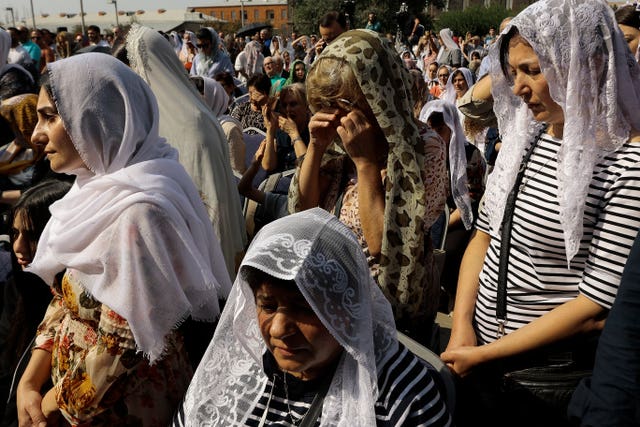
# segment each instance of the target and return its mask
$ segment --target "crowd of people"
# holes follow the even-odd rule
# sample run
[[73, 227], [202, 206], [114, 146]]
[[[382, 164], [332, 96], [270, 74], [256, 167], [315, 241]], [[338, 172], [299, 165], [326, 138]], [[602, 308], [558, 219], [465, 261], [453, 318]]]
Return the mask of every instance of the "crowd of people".
[[[640, 249], [640, 79], [640, 7], [632, 4], [614, 11], [602, 0], [540, 0], [481, 35], [425, 28], [418, 18], [408, 21], [406, 34], [384, 34], [374, 12], [363, 29], [354, 29], [345, 13], [330, 10], [318, 20], [318, 34], [276, 34], [268, 27], [247, 38], [221, 34], [213, 28], [165, 33], [137, 25], [103, 33], [92, 25], [85, 35], [24, 28], [0, 29], [0, 202], [5, 238], [0, 245], [0, 426], [198, 426], [202, 425], [367, 426], [640, 426], [640, 330], [633, 317], [640, 307], [636, 260]], [[449, 342], [441, 342], [437, 312], [453, 317]], [[441, 371], [423, 355], [430, 353], [447, 372]], [[455, 394], [445, 385], [454, 377]]]

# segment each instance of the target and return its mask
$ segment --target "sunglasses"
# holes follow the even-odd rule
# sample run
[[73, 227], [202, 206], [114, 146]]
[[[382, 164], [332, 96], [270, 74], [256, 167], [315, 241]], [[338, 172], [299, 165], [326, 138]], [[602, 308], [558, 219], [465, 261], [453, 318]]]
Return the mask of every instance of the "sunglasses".
[[326, 99], [318, 101], [319, 109], [328, 109], [326, 110], [338, 109], [342, 110], [346, 112], [351, 112], [355, 108], [355, 104], [348, 100], [343, 98], [339, 98], [331, 100]]

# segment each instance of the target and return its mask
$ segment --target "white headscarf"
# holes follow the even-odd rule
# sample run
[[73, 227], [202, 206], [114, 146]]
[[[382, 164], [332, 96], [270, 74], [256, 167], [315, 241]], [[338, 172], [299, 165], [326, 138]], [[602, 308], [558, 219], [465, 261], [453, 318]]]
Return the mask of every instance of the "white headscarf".
[[24, 73], [32, 81], [30, 82], [34, 82], [33, 76], [28, 72], [25, 68], [18, 64], [8, 64], [8, 57], [11, 47], [11, 36], [9, 32], [4, 30], [5, 29], [0, 28], [0, 77], [4, 75], [8, 71], [13, 68], [17, 69]]
[[447, 50], [451, 50], [460, 49], [456, 43], [453, 39], [453, 32], [449, 28], [445, 28], [440, 30], [439, 34], [441, 38], [442, 44], [437, 55], [436, 62], [441, 63], [442, 57]]
[[[564, 112], [563, 140], [558, 155], [557, 177], [559, 186], [558, 201], [568, 263], [577, 252], [583, 233], [583, 217], [585, 201], [594, 167], [606, 154], [617, 149], [628, 140], [631, 128], [640, 129], [640, 68], [631, 54], [609, 6], [602, 0], [541, 0], [528, 7], [509, 23], [502, 34], [507, 34], [514, 26], [537, 54], [543, 74], [548, 83], [551, 96]], [[493, 230], [499, 230], [507, 197], [513, 185], [523, 155], [541, 129], [542, 124], [535, 122], [530, 111], [520, 98], [513, 95], [500, 64], [500, 48], [505, 38], [501, 36], [491, 49], [491, 72], [494, 107], [502, 137], [502, 147], [494, 170], [489, 178], [485, 195], [485, 206]]]
[[244, 70], [246, 74], [250, 77], [256, 74], [264, 72], [262, 70], [264, 58], [263, 54], [261, 53], [262, 45], [257, 41], [253, 40], [245, 45], [244, 51], [246, 56], [246, 65]]
[[158, 111], [155, 98], [145, 83], [127, 67], [111, 56], [98, 53], [88, 53], [48, 64], [54, 101], [69, 136], [87, 168], [74, 171], [78, 176], [72, 188], [65, 197], [51, 206], [51, 218], [40, 237], [37, 254], [29, 269], [51, 285], [57, 273], [67, 268], [73, 269], [81, 284], [98, 300], [108, 306], [128, 321], [138, 348], [153, 362], [163, 354], [166, 335], [190, 314], [196, 319], [213, 320], [219, 315], [218, 299], [227, 296], [232, 284], [221, 260], [221, 251], [197, 191], [184, 169], [177, 161], [177, 152], [158, 136]]
[[245, 248], [246, 235], [239, 197], [230, 164], [226, 139], [218, 121], [188, 77], [184, 68], [173, 52], [169, 43], [157, 32], [145, 27], [134, 25], [128, 34], [127, 41], [128, 55], [132, 69], [148, 83], [158, 100], [160, 112], [160, 135], [166, 138], [169, 144], [178, 149], [180, 162], [185, 168], [195, 183], [203, 198], [216, 233], [219, 237], [229, 274], [233, 277], [235, 273], [235, 256]]
[[243, 425], [264, 390], [267, 380], [262, 361], [263, 354], [268, 351], [259, 330], [253, 292], [242, 276], [243, 266], [251, 266], [278, 279], [295, 281], [300, 291], [322, 323], [344, 349], [343, 353], [324, 401], [320, 422], [321, 426], [376, 426], [374, 406], [378, 395], [377, 382], [378, 369], [397, 351], [398, 346], [391, 306], [371, 277], [365, 256], [354, 234], [334, 216], [319, 207], [283, 218], [264, 227], [255, 238], [246, 255], [215, 334], [191, 383], [184, 402], [185, 421], [188, 426], [210, 425], [215, 426]]
[[451, 72], [446, 84], [445, 89], [445, 93], [442, 99], [446, 101], [455, 105], [457, 98], [457, 94], [455, 89], [453, 85], [454, 75], [459, 72], [463, 75], [467, 84], [468, 88], [472, 87], [474, 83], [473, 73], [469, 69], [464, 67], [461, 67]]
[[207, 56], [202, 51], [197, 54], [198, 61], [196, 63], [197, 66], [196, 75], [213, 77], [220, 72], [228, 72], [234, 75], [234, 68], [229, 56], [221, 42], [219, 35], [213, 28], [209, 27], [202, 28], [211, 34], [211, 55]]
[[[179, 55], [181, 55], [186, 58], [189, 54], [189, 50], [187, 41], [184, 40], [184, 35], [181, 41], [181, 49]], [[195, 47], [196, 39], [196, 34], [191, 31], [185, 31], [185, 34], [189, 34], [190, 37], [189, 42], [193, 44]]]
[[459, 209], [464, 226], [468, 231], [473, 225], [473, 212], [469, 195], [469, 189], [466, 170], [467, 170], [467, 163], [465, 146], [470, 143], [466, 141], [461, 123], [459, 119], [457, 107], [453, 104], [443, 100], [435, 100], [427, 103], [422, 109], [419, 118], [425, 124], [433, 113], [438, 112], [443, 114], [444, 122], [451, 131], [448, 153], [450, 174], [451, 192], [457, 208]]
[[176, 54], [179, 55], [182, 49], [182, 40], [176, 31], [172, 31], [170, 34], [171, 40], [172, 45]]
[[228, 108], [229, 102], [229, 97], [221, 84], [216, 80], [206, 77], [202, 77], [204, 85], [204, 95], [205, 102], [210, 108], [219, 121], [221, 125], [227, 122], [232, 122], [242, 131], [242, 126], [240, 122], [232, 116], [225, 114]]

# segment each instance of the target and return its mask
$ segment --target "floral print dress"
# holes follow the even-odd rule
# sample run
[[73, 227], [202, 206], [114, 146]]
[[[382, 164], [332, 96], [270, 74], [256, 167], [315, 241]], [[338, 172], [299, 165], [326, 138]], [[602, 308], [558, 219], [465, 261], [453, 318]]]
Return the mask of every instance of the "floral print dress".
[[54, 287], [54, 297], [37, 332], [35, 348], [52, 352], [51, 375], [57, 403], [66, 421], [73, 426], [164, 426], [168, 424], [176, 407], [188, 386], [192, 373], [181, 335], [175, 332], [168, 336], [165, 356], [152, 366], [137, 349], [135, 341], [127, 321], [112, 310], [92, 297], [84, 288], [72, 270], [67, 270], [60, 287]]

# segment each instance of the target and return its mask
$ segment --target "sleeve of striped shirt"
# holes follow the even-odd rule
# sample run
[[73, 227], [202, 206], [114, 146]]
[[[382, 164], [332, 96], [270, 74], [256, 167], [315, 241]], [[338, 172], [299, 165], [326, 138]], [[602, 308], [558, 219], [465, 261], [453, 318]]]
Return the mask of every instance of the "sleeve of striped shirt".
[[611, 308], [616, 295], [624, 267], [640, 225], [640, 164], [636, 164], [624, 170], [611, 186], [605, 192], [599, 206], [600, 213], [593, 231], [593, 235], [589, 250], [589, 254], [579, 289], [582, 294], [603, 307], [607, 309]]

